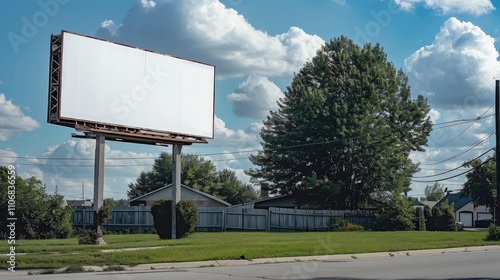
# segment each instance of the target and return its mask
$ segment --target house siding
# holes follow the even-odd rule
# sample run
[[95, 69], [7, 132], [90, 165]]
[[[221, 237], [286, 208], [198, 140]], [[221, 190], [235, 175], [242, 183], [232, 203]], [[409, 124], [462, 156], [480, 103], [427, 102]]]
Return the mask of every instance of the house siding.
[[[485, 219], [485, 217], [490, 218], [492, 218], [491, 214], [488, 215], [490, 212], [488, 207], [484, 206], [482, 206], [474, 207], [473, 203], [469, 201], [469, 203], [465, 205], [456, 211], [455, 212], [455, 217], [456, 221], [464, 222], [464, 226], [469, 227], [474, 227], [476, 221], [481, 219]], [[468, 217], [467, 213], [471, 213], [472, 215], [472, 224], [470, 224], [470, 221], [466, 220], [460, 220], [461, 218], [464, 219], [468, 219]]]

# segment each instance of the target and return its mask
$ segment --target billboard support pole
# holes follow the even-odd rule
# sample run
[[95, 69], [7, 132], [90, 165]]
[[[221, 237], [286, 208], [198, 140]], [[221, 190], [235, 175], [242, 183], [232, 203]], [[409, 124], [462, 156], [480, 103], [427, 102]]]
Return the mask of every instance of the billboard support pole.
[[493, 210], [494, 214], [494, 218], [496, 218], [495, 224], [500, 225], [500, 197], [500, 180], [498, 175], [500, 172], [500, 158], [499, 154], [500, 150], [499, 151], [500, 141], [500, 119], [499, 121], [500, 115], [500, 80], [496, 80], [495, 101], [495, 110], [496, 132], [496, 141], [495, 152], [496, 160], [495, 158], [496, 164], [496, 172], [497, 174], [496, 191], [497, 189], [495, 205]]
[[172, 148], [173, 171], [172, 174], [172, 201], [173, 199], [172, 208], [172, 239], [176, 239], [176, 205], [181, 199], [181, 156], [182, 144], [174, 144]]
[[[104, 165], [105, 143], [105, 136], [102, 134], [97, 134], [96, 137], [95, 155], [94, 174], [94, 219], [93, 224], [99, 237], [103, 237], [102, 236], [102, 224], [100, 223], [99, 212], [103, 205], [103, 195], [104, 173]], [[99, 245], [105, 241], [100, 238], [99, 241]]]

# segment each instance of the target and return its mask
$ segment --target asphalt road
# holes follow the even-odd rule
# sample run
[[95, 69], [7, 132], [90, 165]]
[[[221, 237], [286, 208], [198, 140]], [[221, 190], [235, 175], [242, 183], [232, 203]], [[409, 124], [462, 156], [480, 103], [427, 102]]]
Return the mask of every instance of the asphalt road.
[[321, 257], [319, 261], [296, 262], [252, 265], [231, 265], [215, 267], [200, 267], [168, 269], [147, 269], [143, 267], [134, 271], [118, 272], [94, 272], [70, 274], [36, 275], [9, 274], [5, 272], [0, 272], [0, 279], [30, 280], [37, 279], [46, 279], [57, 280], [61, 279], [81, 280], [85, 279], [106, 280], [128, 280], [163, 279], [190, 280], [198, 279], [209, 280], [292, 279], [336, 280], [345, 279], [474, 279], [500, 279], [500, 246], [483, 250], [479, 249], [470, 251], [465, 248], [452, 251], [435, 250], [403, 252], [395, 254], [382, 253], [353, 256], [339, 256]]

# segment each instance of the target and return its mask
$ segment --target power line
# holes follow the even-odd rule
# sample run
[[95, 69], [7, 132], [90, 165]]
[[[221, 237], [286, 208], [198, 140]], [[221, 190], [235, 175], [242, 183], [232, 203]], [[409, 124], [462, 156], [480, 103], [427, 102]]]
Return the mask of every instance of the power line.
[[429, 183], [442, 181], [458, 177], [459, 176], [463, 175], [485, 164], [494, 159], [496, 158], [491, 157], [493, 158], [490, 158], [479, 165], [466, 171], [456, 175], [449, 177], [441, 179], [427, 181], [415, 180], [411, 180], [412, 182], [425, 183]]
[[414, 176], [413, 178], [428, 178], [442, 175], [459, 169], [460, 168], [462, 168], [469, 163], [477, 159], [478, 159], [484, 155], [492, 150], [494, 150], [494, 148], [490, 148], [490, 149], [479, 156], [469, 161], [462, 164], [462, 165], [444, 172], [432, 175], [424, 176], [417, 176], [419, 177]]
[[[449, 143], [455, 139], [469, 129], [475, 122], [474, 122], [470, 124], [470, 125], [457, 135], [448, 141], [437, 147], [439, 148]], [[475, 98], [477, 98], [477, 95], [483, 91], [486, 87], [488, 85], [496, 78], [494, 77], [493, 77], [485, 84], [484, 84], [482, 88], [475, 94], [474, 95]], [[494, 107], [494, 104], [489, 108], [481, 115], [479, 119], [484, 117], [485, 114]]]
[[450, 160], [456, 158], [461, 155], [471, 150], [480, 144], [485, 141], [493, 135], [495, 131], [493, 130], [486, 136], [482, 138], [484, 139], [479, 140], [472, 145], [458, 153], [446, 159], [442, 160], [438, 162], [431, 163], [425, 164], [421, 164], [426, 166], [439, 164]]
[[[494, 116], [494, 114], [491, 114], [483, 117], [479, 117], [472, 119], [466, 119], [450, 121], [441, 123], [433, 124], [433, 130], [446, 128], [456, 126], [465, 124], [471, 122], [476, 122], [483, 119]], [[439, 125], [443, 125], [438, 127], [435, 127]]]
[[[86, 165], [78, 164], [54, 164], [34, 163], [15, 163], [16, 165], [23, 166], [33, 166], [54, 167], [73, 167], [88, 168], [92, 168], [95, 166], [92, 164], [84, 164]], [[151, 166], [151, 163], [145, 163], [143, 164], [107, 164], [106, 163], [105, 168], [123, 167], [132, 167]], [[240, 158], [218, 159], [212, 159], [209, 161], [214, 162], [230, 161], [237, 160], [248, 159], [248, 157], [238, 157]]]

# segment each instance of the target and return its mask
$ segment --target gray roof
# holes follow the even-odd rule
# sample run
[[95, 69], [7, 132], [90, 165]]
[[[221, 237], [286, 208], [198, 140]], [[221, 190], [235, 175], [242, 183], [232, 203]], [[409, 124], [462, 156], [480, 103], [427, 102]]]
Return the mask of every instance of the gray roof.
[[430, 208], [432, 208], [439, 202], [437, 201], [416, 201], [415, 204], [415, 206], [426, 206]]
[[466, 197], [462, 197], [460, 192], [456, 192], [458, 193], [448, 193], [435, 205], [437, 206], [443, 203], [444, 203], [447, 199], [449, 204], [453, 203], [454, 205], [454, 210], [455, 212], [463, 207], [469, 203], [472, 202], [472, 198], [470, 196]]
[[[216, 197], [203, 192], [187, 186], [183, 184], [181, 184], [181, 189], [186, 189], [194, 192], [198, 194], [206, 197], [210, 199], [218, 202], [227, 206], [231, 206], [231, 204]], [[172, 186], [172, 184], [169, 184], [162, 187], [145, 194], [130, 200], [129, 203], [138, 200], [155, 193], [166, 189]]]

